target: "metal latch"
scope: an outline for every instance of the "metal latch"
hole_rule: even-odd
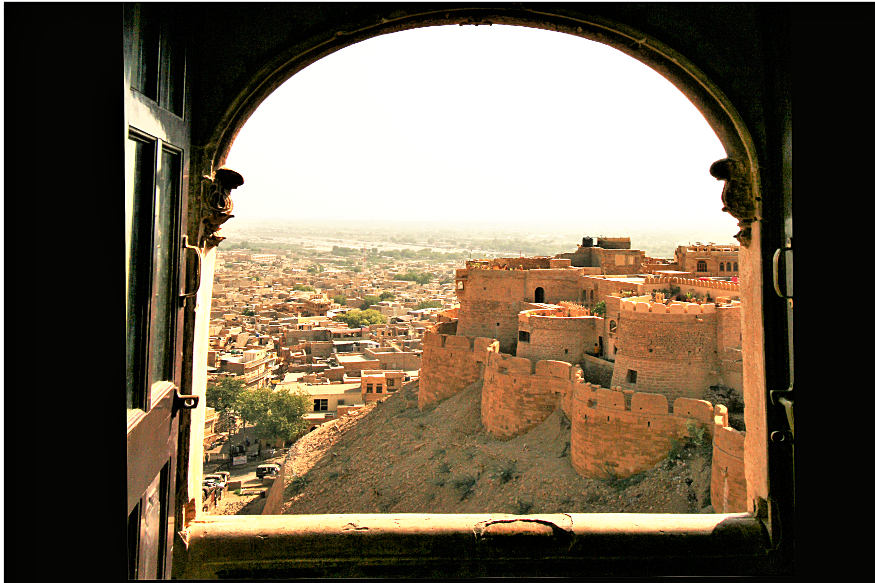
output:
[[[793,410],[794,402],[792,398],[793,396],[793,386],[786,390],[774,390],[770,391],[770,399],[773,405],[783,405],[790,429],[790,435],[791,439],[795,439],[794,422],[794,414]],[[773,432],[772,438],[775,440],[775,434],[781,432]]]
[[[172,410],[171,414],[171,418],[175,416],[179,410],[185,409],[187,410],[191,410],[196,408],[199,402],[199,396],[191,395],[180,395],[178,389],[174,389]]]

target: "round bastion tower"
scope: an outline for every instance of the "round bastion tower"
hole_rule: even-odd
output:
[[[701,399],[709,388],[720,380],[720,360],[718,352],[718,314],[715,304],[700,304],[675,301],[668,305],[646,301],[650,296],[621,300],[617,330],[617,351],[611,384],[615,388],[665,395],[670,403],[679,397]]]

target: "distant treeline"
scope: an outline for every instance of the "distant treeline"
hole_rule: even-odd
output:
[[[401,274],[397,274],[394,276],[394,280],[405,281],[413,281],[419,284],[426,284],[431,282],[433,277],[430,273],[419,273],[408,271],[407,273]]]
[[[285,251],[302,252],[307,250],[301,244],[287,243],[270,243],[269,246],[260,246],[254,245],[247,241],[242,241],[238,243],[230,243],[226,241],[221,244],[220,249],[229,251],[232,250],[249,250],[255,253]]]

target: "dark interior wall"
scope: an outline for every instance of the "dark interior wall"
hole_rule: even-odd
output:
[[[722,91],[740,113],[749,130],[756,136],[762,125],[763,81],[768,68],[762,44],[763,28],[770,26],[778,7],[747,4],[540,4],[529,11],[513,4],[469,5],[441,3],[414,4],[324,4],[320,3],[220,4],[185,4],[190,14],[190,63],[192,95],[196,109],[193,130],[195,143],[206,147],[208,156],[215,145],[221,147],[216,129],[226,124],[234,128],[242,124],[228,122],[233,116],[242,113],[242,117],[291,74],[324,55],[378,33],[409,28],[415,23],[449,23],[458,18],[481,18],[575,30],[574,23],[592,23],[583,33],[591,38],[600,36],[598,23],[610,23],[615,32],[604,34],[602,39],[636,58],[651,54],[634,41],[637,31],[684,56]],[[680,73],[670,57],[649,65],[667,76]],[[694,104],[707,108],[706,97],[691,96]],[[240,95],[253,94],[248,105]],[[230,141],[233,129],[223,138]]]

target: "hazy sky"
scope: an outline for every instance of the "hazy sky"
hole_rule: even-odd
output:
[[[242,173],[246,183],[233,194],[238,218],[360,218],[516,222],[623,224],[684,228],[692,223],[715,229],[715,240],[732,241],[737,222],[721,210],[721,183],[709,175],[708,167],[726,153],[703,117],[676,87],[645,65],[605,45],[559,33],[519,27],[454,25],[411,30],[370,39],[336,52],[302,70],[271,95],[249,119],[234,144],[226,165]]]

